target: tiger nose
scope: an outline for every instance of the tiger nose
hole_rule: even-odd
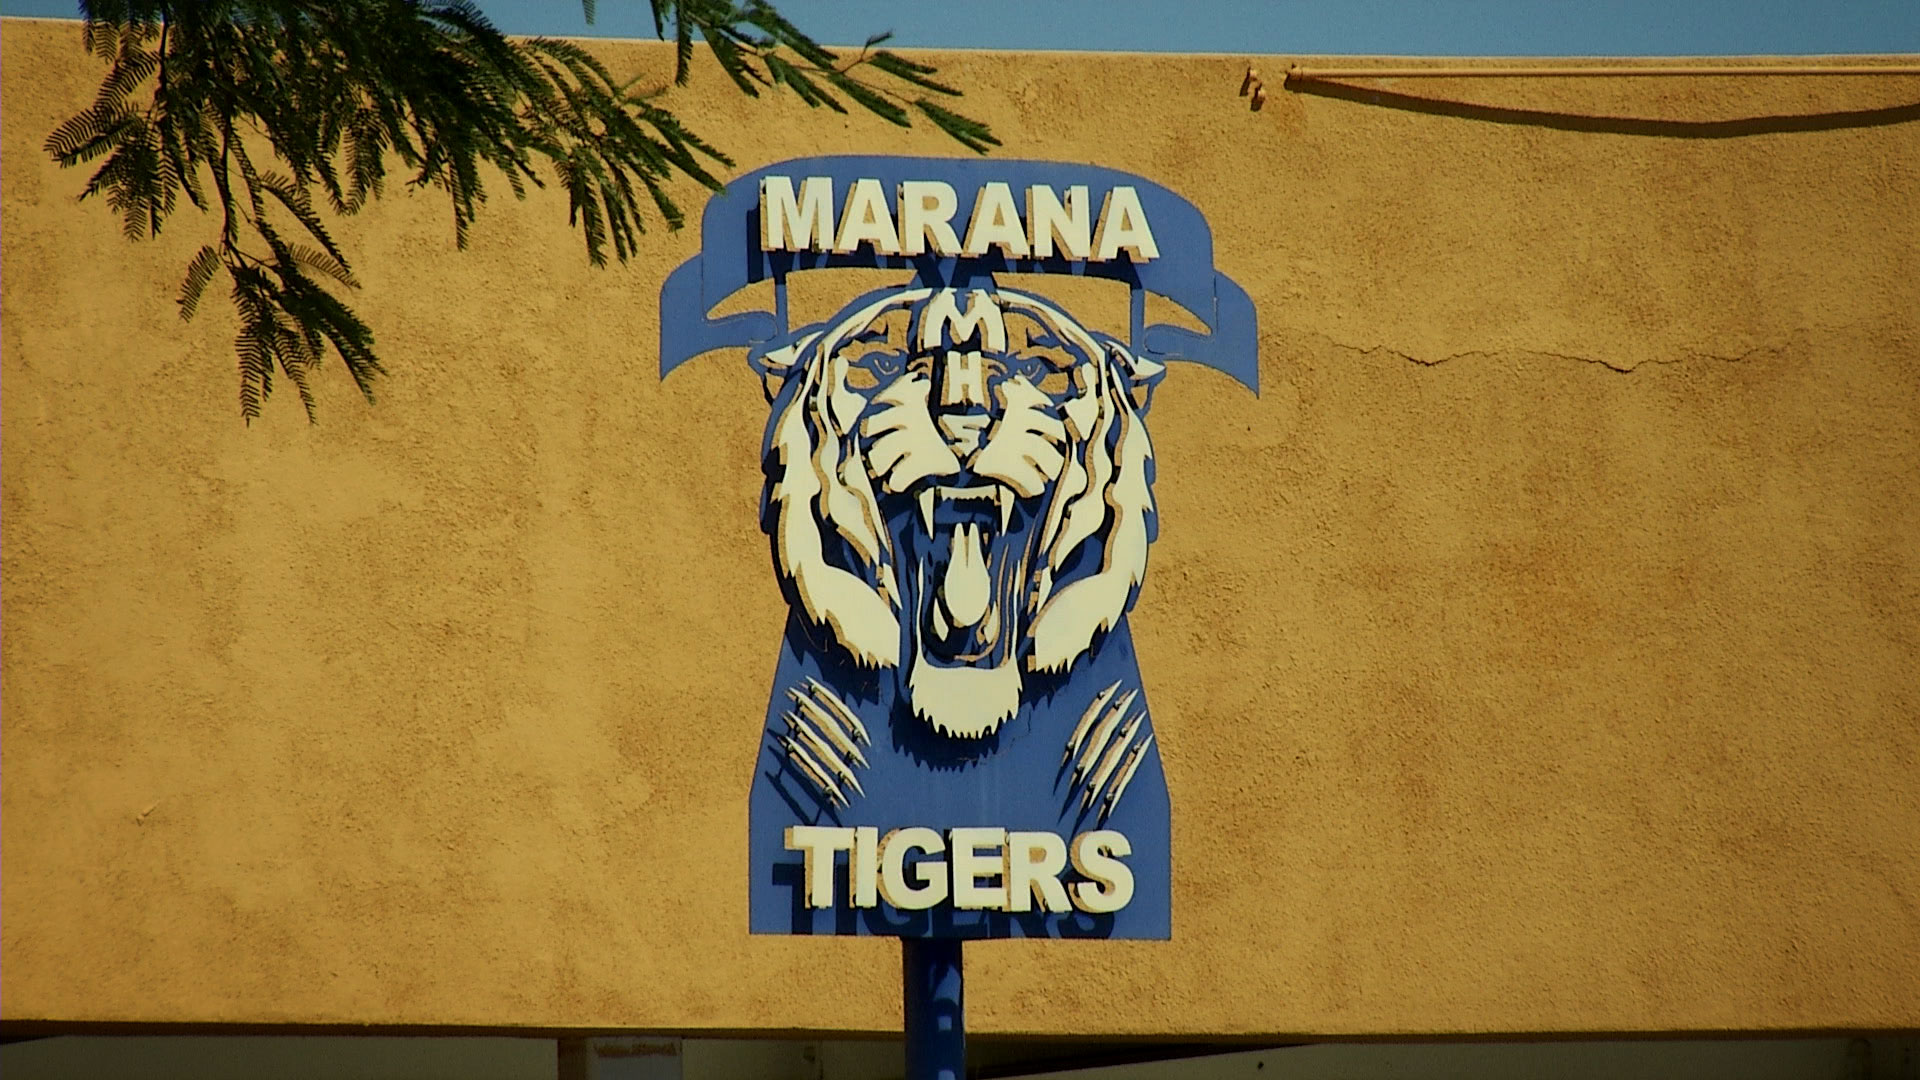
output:
[[[936,422],[943,436],[955,452],[965,458],[979,449],[990,421],[986,380],[986,365],[978,352],[947,351],[941,369]]]

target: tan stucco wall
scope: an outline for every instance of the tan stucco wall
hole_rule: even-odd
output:
[[[1263,395],[1198,369],[1175,369],[1153,406],[1163,530],[1133,622],[1175,806],[1175,938],[1171,943],[999,942],[969,946],[969,1021],[976,1032],[1361,1034],[1889,1027],[1920,1025],[1920,125],[1703,140],[1581,133],[1432,116],[1278,91],[1258,114],[1236,96],[1242,59],[958,54],[936,58],[1017,155],[1093,161],[1141,172],[1189,196],[1215,225],[1218,260],[1260,307]],[[653,233],[631,267],[589,270],[554,195],[491,202],[465,255],[455,252],[443,201],[401,194],[344,227],[392,373],[369,409],[334,365],[313,427],[284,387],[252,428],[239,423],[225,299],[182,325],[172,290],[208,223],[181,215],[160,242],[133,244],[37,147],[95,83],[71,25],[7,20],[4,40],[4,743],[0,942],[6,1019],[888,1030],[899,1022],[896,944],[747,936],[746,795],[783,613],[755,516],[764,403],[738,357],[656,378],[657,287],[699,237]],[[1495,105],[1682,120],[1869,109],[1920,98],[1920,78],[1403,83],[1401,90]],[[937,134],[736,97],[707,73],[674,100],[743,167],[813,152],[955,153]],[[620,69],[664,71],[660,48],[606,45]]]

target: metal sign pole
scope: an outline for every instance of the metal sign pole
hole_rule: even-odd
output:
[[[907,938],[902,938],[904,1024],[907,1080],[963,1080],[966,1067],[963,990],[962,941],[956,938]]]

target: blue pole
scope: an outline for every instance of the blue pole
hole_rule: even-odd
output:
[[[966,1068],[961,940],[948,938],[902,938],[904,1018],[907,1080],[964,1080]]]

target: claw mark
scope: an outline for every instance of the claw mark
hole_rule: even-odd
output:
[[[1072,788],[1080,786],[1082,815],[1099,803],[1098,820],[1103,823],[1116,807],[1122,795],[1143,762],[1155,736],[1150,731],[1136,743],[1135,739],[1146,719],[1145,709],[1128,717],[1140,691],[1136,689],[1113,700],[1121,685],[1118,681],[1096,694],[1067,740],[1061,768],[1074,761],[1067,798],[1070,802]],[[1115,734],[1125,717],[1125,726]]]
[[[843,780],[855,791],[864,797],[864,791],[851,768],[847,766],[822,737],[795,713],[786,711],[782,716],[788,722],[789,731],[798,736],[800,741],[811,754],[815,761],[823,765],[834,775]]]
[[[820,794],[844,806],[850,804],[844,789],[866,796],[854,767],[868,768],[870,763],[856,744],[871,742],[865,726],[837,695],[813,678],[806,679],[806,688],[791,687],[785,691],[797,710],[781,713],[789,731],[778,739],[797,769],[813,783]]]
[[[1089,739],[1074,767],[1072,779],[1075,783],[1091,769],[1121,719],[1138,695],[1138,690],[1130,691],[1110,707],[1105,717]]]
[[[826,710],[796,689],[789,688],[786,693],[799,709],[833,744],[836,749],[861,767],[869,767],[869,763],[841,723]]]
[[[1082,716],[1068,741],[1061,763],[1063,767],[1080,748],[1096,717],[1122,684],[1117,681],[1097,695]]]
[[[782,735],[779,740],[793,762],[824,795],[844,806],[850,805],[846,797],[821,766],[808,754],[806,750],[790,737]]]
[[[834,712],[856,739],[862,744],[871,745],[871,740],[864,724],[852,710],[831,690],[812,677],[808,677],[806,681],[814,697],[822,704]]]
[[[1100,814],[1100,822],[1103,823],[1116,807],[1122,795],[1145,758],[1147,750],[1155,737],[1150,732],[1130,753],[1119,773],[1114,785],[1105,797]]]
[[[1144,713],[1134,715],[1128,725],[1107,751],[1089,782],[1083,797],[1082,811],[1092,806],[1107,781],[1111,778],[1144,719]]]

